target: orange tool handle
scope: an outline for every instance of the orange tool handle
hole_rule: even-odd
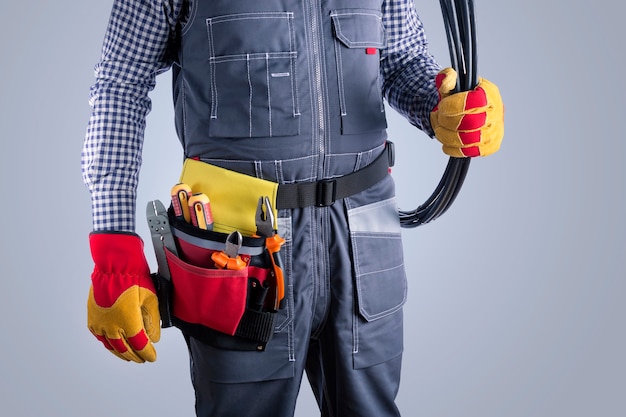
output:
[[[239,256],[232,258],[228,256],[225,252],[221,251],[222,252],[215,252],[211,255],[211,259],[214,261],[215,265],[218,269],[237,270],[241,270],[247,266],[246,262]]]
[[[266,247],[270,257],[276,282],[276,297],[275,310],[284,307],[281,305],[285,296],[284,267],[280,254],[280,250],[285,241],[282,237],[275,233],[273,236],[266,238]]]

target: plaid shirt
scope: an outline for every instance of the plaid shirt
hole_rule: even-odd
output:
[[[169,69],[172,63],[170,45],[178,21],[186,18],[187,0],[157,0],[149,2],[114,0],[103,44],[101,59],[95,68],[96,83],[92,87],[90,93],[91,116],[88,125],[81,160],[83,177],[92,197],[93,229],[97,231],[135,231],[136,191],[140,166],[146,116],[152,106],[148,94],[154,88],[156,75]],[[385,0],[383,7],[383,20],[387,35],[387,47],[381,51],[381,69],[383,77],[383,92],[389,104],[413,124],[432,136],[428,115],[438,100],[433,79],[440,68],[428,51],[422,24],[414,10],[414,0]]]

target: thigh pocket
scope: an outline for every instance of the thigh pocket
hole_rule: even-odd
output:
[[[220,137],[257,137],[297,135],[299,131],[299,117],[300,113],[296,88],[295,66],[297,57],[292,12],[257,12],[255,13],[241,13],[212,17],[206,20],[210,52],[209,61],[211,72],[211,84],[210,135]]]
[[[352,253],[354,260],[354,265],[356,292],[356,300],[358,312],[354,322],[354,355],[356,367],[365,367],[380,363],[399,355],[402,351],[402,307],[406,301],[407,287],[403,258],[401,234],[395,197],[383,201],[358,207],[349,208],[348,213]]]

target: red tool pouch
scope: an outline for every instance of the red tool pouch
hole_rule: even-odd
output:
[[[247,266],[239,270],[217,269],[211,257],[212,253],[224,250],[227,234],[200,229],[176,218],[170,208],[168,215],[178,252],[178,256],[167,250],[166,255],[171,277],[171,293],[169,298],[171,303],[172,322],[185,333],[218,347],[241,350],[264,350],[266,344],[270,339],[274,329],[276,286],[271,273],[271,262],[265,249],[265,238],[244,237],[239,253]]]

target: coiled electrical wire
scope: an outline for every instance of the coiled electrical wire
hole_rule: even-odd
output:
[[[477,55],[474,4],[473,0],[440,0],[440,4],[446,33],[451,62],[451,67],[455,69],[458,75],[455,91],[468,91],[474,88],[478,83],[477,68]],[[400,223],[403,228],[413,228],[427,223],[436,219],[448,210],[456,198],[462,186],[469,168],[471,158],[450,157],[442,178],[433,193],[424,203],[414,210],[408,211],[399,210]]]

